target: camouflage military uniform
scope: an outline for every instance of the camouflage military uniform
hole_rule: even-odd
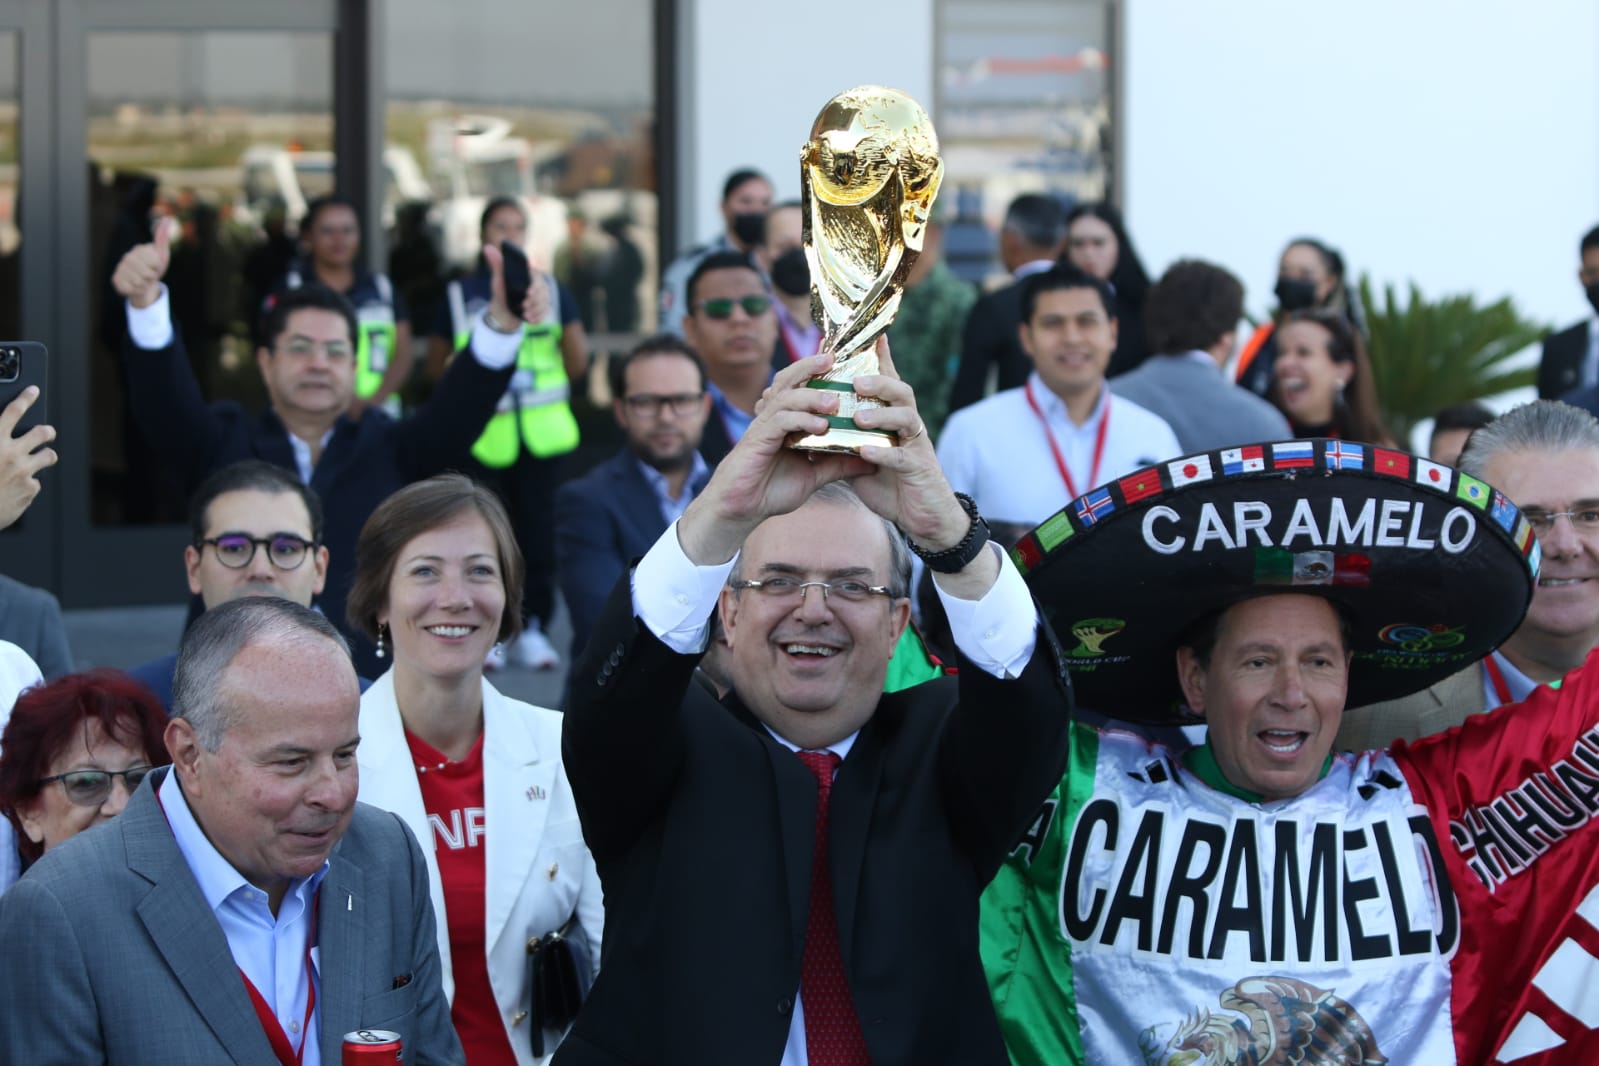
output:
[[[949,384],[959,354],[964,323],[978,295],[974,287],[956,277],[941,260],[916,287],[907,290],[888,335],[896,368],[916,393],[918,409],[926,423],[928,433],[936,440],[948,412]]]

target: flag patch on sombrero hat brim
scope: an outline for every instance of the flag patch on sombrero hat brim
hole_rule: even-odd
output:
[[[1308,439],[1243,446],[1166,461],[1095,488],[1025,535],[1011,552],[1066,650],[1078,703],[1116,718],[1160,722],[1183,721],[1175,670],[1175,642],[1195,620],[1245,598],[1270,592],[1302,592],[1334,599],[1352,625],[1348,707],[1406,695],[1448,676],[1491,651],[1519,625],[1532,595],[1539,559],[1538,541],[1514,504],[1480,480],[1404,452],[1334,440]]]

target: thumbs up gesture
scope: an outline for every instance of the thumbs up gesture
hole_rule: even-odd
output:
[[[157,222],[152,242],[138,245],[125,254],[113,273],[112,284],[117,293],[126,298],[135,309],[142,309],[153,303],[160,295],[161,280],[169,266],[171,232],[176,225],[176,220],[166,216]]]

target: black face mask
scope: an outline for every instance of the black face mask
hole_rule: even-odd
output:
[[[771,280],[776,288],[787,295],[797,297],[806,295],[810,288],[810,274],[803,248],[795,247],[783,253],[772,264],[770,272]]]
[[[1597,314],[1599,311],[1599,282],[1585,286],[1585,291],[1588,301]]]
[[[1309,309],[1315,306],[1316,301],[1315,286],[1312,282],[1300,279],[1290,279],[1279,276],[1274,291],[1281,311],[1289,312]]]
[[[765,224],[765,213],[736,213],[732,219],[732,231],[737,240],[748,249],[760,244],[764,240]]]

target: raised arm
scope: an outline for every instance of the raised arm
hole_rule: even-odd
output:
[[[113,289],[126,300],[128,328],[124,351],[129,402],[136,422],[154,448],[191,486],[208,467],[227,431],[225,419],[205,402],[179,338],[171,325],[168,295],[162,279],[170,262],[170,238],[176,220],[164,219],[157,224],[153,241],[133,247],[119,262],[112,276]]]

